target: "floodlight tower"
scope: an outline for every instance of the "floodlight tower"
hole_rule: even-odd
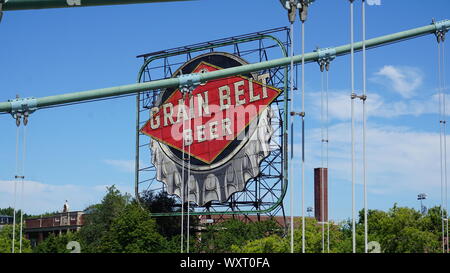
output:
[[[417,200],[420,200],[421,209],[421,213],[424,214],[426,213],[427,208],[423,205],[423,201],[421,201],[427,199],[427,194],[423,193],[420,193],[419,195],[418,193]]]
[[[308,207],[307,209],[308,217],[311,217],[311,213],[313,212],[313,208],[312,207]]]

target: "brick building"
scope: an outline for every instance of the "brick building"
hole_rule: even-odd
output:
[[[58,234],[67,233],[68,231],[75,232],[79,230],[83,226],[85,213],[82,211],[75,211],[71,212],[67,212],[59,213],[48,216],[40,217],[36,217],[30,218],[25,220],[25,226],[24,231],[26,238],[30,240],[32,246],[34,246],[45,239],[51,234]]]

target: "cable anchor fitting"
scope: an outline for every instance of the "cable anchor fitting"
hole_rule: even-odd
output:
[[[359,98],[360,100],[365,101],[366,101],[367,97],[367,95],[357,95],[356,93],[352,93],[351,95],[351,99]]]
[[[280,0],[280,2],[284,8],[288,11],[288,18],[290,23],[292,24],[295,22],[296,18],[296,13],[298,9],[299,11],[300,19],[302,22],[306,22],[307,16],[308,7],[311,3],[315,1],[316,0]]]
[[[291,24],[292,24],[295,22],[296,18],[297,9],[301,9],[302,5],[300,0],[280,0],[281,5],[288,11],[288,19]]]
[[[201,82],[201,77],[199,73],[194,73],[190,74],[181,75],[178,77],[179,81],[179,88],[182,93],[191,93]]]
[[[438,21],[436,22],[433,18],[432,23],[436,28],[435,33],[437,40],[438,43],[446,41],[445,40],[445,36],[446,34],[450,28],[450,20],[446,20]]]
[[[23,122],[24,126],[26,126],[28,122],[28,117],[34,112],[38,109],[37,104],[37,99],[35,98],[20,98],[17,94],[16,99],[10,100],[7,101],[11,103],[11,109],[10,113],[12,116],[16,121],[16,125],[20,127],[20,121],[23,116]]]
[[[305,112],[297,112],[291,111],[293,112],[290,112],[291,117],[292,116],[296,116],[305,117]]]
[[[318,53],[318,57],[317,61],[320,67],[320,71],[323,72],[325,68],[327,72],[328,71],[329,71],[330,64],[336,57],[336,50],[333,48],[324,48],[322,49],[318,48],[314,51]]]
[[[301,8],[299,11],[300,15],[300,19],[302,22],[302,23],[306,22],[308,14],[308,9],[309,5],[313,3],[316,0],[301,0],[302,7]]]

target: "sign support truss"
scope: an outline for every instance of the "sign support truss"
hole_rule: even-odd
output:
[[[284,175],[285,153],[287,143],[284,139],[284,121],[288,97],[283,97],[288,94],[284,91],[273,104],[272,108],[275,113],[272,123],[275,132],[270,143],[271,153],[260,165],[261,172],[259,176],[248,181],[244,191],[234,193],[226,202],[212,202],[204,207],[191,207],[190,215],[201,215],[209,218],[213,215],[217,215],[216,222],[229,218],[239,218],[246,221],[256,221],[279,214],[285,217],[283,200],[287,187],[287,179]],[[144,82],[171,77],[173,72],[183,63],[202,54],[212,52],[228,52],[243,58],[251,62],[267,61],[275,56],[287,56],[287,47],[289,47],[289,28],[282,27],[274,29],[187,46],[151,53],[139,55],[145,61],[138,74],[138,82]],[[155,167],[148,163],[150,158],[149,139],[138,130],[148,120],[148,115],[143,115],[153,107],[162,89],[154,89],[141,92],[137,95],[136,152],[136,166],[135,189],[136,198],[140,196],[147,191],[158,192],[165,190],[165,184],[156,180]],[[261,72],[270,73],[269,84],[283,90],[287,87],[287,67],[274,67],[261,70]],[[184,75],[180,77],[180,86],[198,83],[200,79],[196,73],[193,77]],[[179,216],[182,212],[166,213],[154,212],[152,216]],[[253,218],[249,215],[257,215]]]

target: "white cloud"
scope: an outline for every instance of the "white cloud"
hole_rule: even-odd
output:
[[[375,125],[371,123],[367,131],[367,182],[369,186],[369,191],[375,194],[400,194],[406,191],[423,191],[437,196],[440,188],[440,176],[439,133],[418,132],[406,127],[397,127],[381,125]],[[336,179],[343,181],[351,181],[351,152],[350,124],[346,122],[330,126],[329,147],[330,170]],[[307,141],[310,145],[307,150],[310,154],[312,166],[317,166],[320,161],[320,129],[314,129],[309,136]],[[357,183],[361,184],[362,157],[361,128],[356,127],[356,145]]]
[[[439,107],[439,99],[437,94],[431,94],[426,98],[420,100],[418,99],[407,99],[395,101],[387,101],[377,93],[369,90],[366,102],[367,116],[371,117],[390,118],[404,116],[419,116],[425,114],[437,114]],[[328,109],[330,121],[336,120],[341,121],[351,120],[351,106],[350,91],[346,90],[340,91],[329,91],[329,104]],[[310,110],[308,109],[316,119],[320,119],[320,107],[321,101],[320,92],[309,93]],[[355,117],[358,121],[362,119],[362,105],[360,100],[355,100]],[[450,110],[450,100],[446,100],[446,108]],[[449,115],[450,111],[447,111],[447,115]]]
[[[59,211],[61,210],[65,200],[68,200],[71,210],[83,210],[88,206],[100,202],[106,191],[106,187],[112,185],[104,185],[84,186],[65,184],[67,185],[52,185],[34,181],[24,181],[23,194],[23,208],[26,213],[37,214],[48,212]],[[0,180],[0,207],[12,207],[14,203],[14,181]],[[16,205],[18,209],[21,204],[21,192],[22,186],[20,182],[16,184],[17,196]],[[128,192],[128,193],[132,192],[132,188],[127,186],[119,185],[118,188],[123,193]]]
[[[381,5],[381,0],[368,0],[367,3],[369,6],[376,5]]]
[[[405,66],[400,66],[386,65],[376,72],[372,80],[379,83],[384,85],[396,92],[405,98],[410,98],[414,96],[416,91],[421,85],[423,81],[423,73],[417,68]]]
[[[105,163],[111,166],[115,167],[119,170],[123,172],[127,172],[134,173],[135,169],[135,161],[133,160],[113,160],[107,159],[109,160],[104,160],[104,164]]]

